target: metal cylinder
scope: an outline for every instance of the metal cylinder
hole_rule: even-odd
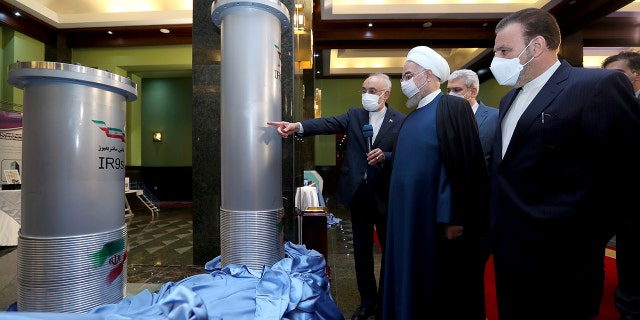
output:
[[[221,264],[242,264],[255,269],[260,269],[265,265],[270,265],[283,258],[284,252],[280,234],[272,232],[274,224],[282,231],[283,208],[282,203],[282,140],[274,129],[266,126],[266,122],[281,118],[282,109],[281,86],[281,31],[289,25],[289,13],[285,6],[277,1],[233,1],[223,0],[212,3],[212,20],[221,30],[221,191]],[[265,237],[274,237],[271,239],[260,239]]]
[[[8,81],[11,85],[24,90],[23,107],[23,119],[21,221],[18,246],[18,307],[20,311],[83,312],[102,304],[119,302],[123,297],[126,283],[126,226],[124,218],[125,132],[126,102],[137,100],[137,85],[129,79],[106,71],[70,64],[37,61],[12,63],[9,68]],[[64,303],[49,303],[59,298],[64,297]]]

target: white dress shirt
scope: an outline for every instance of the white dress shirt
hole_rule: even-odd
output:
[[[518,121],[531,102],[550,78],[560,65],[560,61],[555,61],[557,62],[539,76],[523,86],[518,95],[512,103],[502,122],[502,157],[505,154],[509,144]]]

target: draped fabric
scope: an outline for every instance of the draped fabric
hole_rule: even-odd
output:
[[[204,268],[210,273],[191,276],[177,282],[166,282],[155,294],[145,290],[134,296],[125,298],[119,303],[100,306],[84,314],[29,312],[6,311],[0,314],[0,320],[46,320],[53,319],[76,320],[128,320],[183,319],[187,320],[256,319],[283,319],[290,320],[313,319],[345,319],[330,295],[330,283],[326,275],[326,262],[322,254],[314,250],[307,250],[304,245],[296,245],[288,242],[284,244],[286,257],[270,267],[265,266],[260,272],[250,269],[246,266],[233,264],[221,267],[220,256],[207,263]]]

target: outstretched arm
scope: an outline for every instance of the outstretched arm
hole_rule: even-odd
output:
[[[300,130],[300,124],[296,122],[297,123],[293,123],[281,121],[282,122],[267,122],[267,125],[275,126],[277,127],[277,131],[283,138],[287,138],[290,134],[294,134]]]

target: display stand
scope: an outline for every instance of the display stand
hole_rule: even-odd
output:
[[[304,244],[306,248],[316,250],[324,256],[326,263],[326,269],[327,277],[331,280],[328,258],[327,214],[326,207],[309,207],[299,213],[297,217],[298,221],[298,237],[300,244]]]

